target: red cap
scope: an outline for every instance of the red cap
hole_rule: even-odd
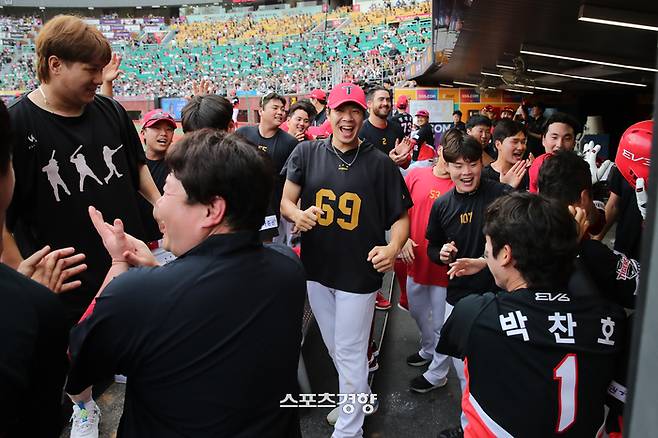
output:
[[[396,104],[397,108],[402,109],[406,109],[408,105],[408,98],[406,95],[402,95],[398,97]]]
[[[416,117],[418,117],[419,116],[429,118],[429,112],[426,110],[419,110],[418,112],[417,110]]]
[[[323,90],[319,89],[315,89],[310,93],[309,97],[324,101],[326,100],[326,94]]]
[[[503,108],[501,112],[506,112],[515,113],[515,110],[512,108],[508,106],[507,106]]]
[[[494,107],[491,105],[486,105],[483,109],[488,112],[490,112],[494,111]]]
[[[169,123],[175,130],[177,127],[174,117],[169,113],[164,111],[163,109],[157,108],[146,113],[142,120],[142,128],[147,128],[161,121],[165,121]]]
[[[352,83],[342,83],[335,86],[331,91],[328,98],[328,102],[327,106],[331,109],[334,109],[343,104],[349,102],[354,103],[366,110],[367,109],[365,93],[362,88]]]

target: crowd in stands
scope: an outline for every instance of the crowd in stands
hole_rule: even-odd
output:
[[[121,54],[123,59],[122,69],[125,73],[114,83],[116,95],[145,95],[190,96],[193,81],[209,79],[226,93],[262,94],[271,91],[286,93],[307,92],[316,88],[324,88],[333,81],[350,80],[355,77],[390,78],[396,83],[403,79],[404,67],[419,57],[429,41],[431,19],[422,17],[429,11],[429,2],[405,6],[375,8],[367,13],[352,12],[347,8],[341,8],[327,15],[344,19],[344,25],[337,31],[312,30],[327,17],[323,14],[284,15],[256,20],[253,16],[217,22],[183,23],[179,20],[171,27],[179,32],[171,45],[156,45],[154,39],[146,35],[140,41],[132,40],[114,43],[114,50]],[[32,52],[15,56],[12,71],[0,79],[0,89],[22,90],[36,87]],[[371,15],[375,17],[371,20],[358,18]]]

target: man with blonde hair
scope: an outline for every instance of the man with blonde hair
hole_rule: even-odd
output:
[[[93,204],[111,217],[121,218],[129,234],[142,238],[144,231],[138,204],[138,191],[153,204],[160,196],[145,164],[144,152],[138,135],[125,110],[114,100],[95,94],[102,82],[103,70],[111,58],[111,47],[99,30],[76,17],[59,15],[47,22],[36,39],[36,67],[40,86],[12,104],[9,111],[16,138],[13,161],[16,183],[14,196],[6,215],[5,251],[14,254],[2,256],[17,262],[23,258],[17,253],[29,254],[47,244],[59,248],[72,247],[86,255],[88,269],[76,278],[82,282],[81,287],[60,297],[65,306],[70,326],[76,322],[99,289],[111,262],[87,214],[87,207]],[[72,436],[79,436],[84,428],[96,429],[98,408],[92,401],[88,406],[75,407]],[[104,146],[115,151],[111,159],[116,173],[112,179],[82,182],[87,172],[104,176],[108,171],[103,154]],[[49,164],[68,190],[54,191],[47,172],[42,169]],[[73,156],[85,163],[84,169],[68,160]]]

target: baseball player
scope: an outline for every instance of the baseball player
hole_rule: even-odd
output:
[[[409,222],[407,211],[412,205],[408,192],[397,166],[370,143],[359,139],[358,134],[365,118],[366,103],[363,89],[351,83],[342,83],[333,88],[328,98],[327,110],[333,133],[328,139],[302,142],[293,151],[287,164],[287,171],[281,206],[282,215],[292,222],[301,232],[301,259],[306,270],[309,301],[329,353],[339,374],[339,394],[369,393],[367,351],[376,293],[381,286],[383,273],[392,269],[397,255],[408,238]],[[350,403],[348,399],[341,402],[333,437],[361,437],[364,417],[363,401],[357,400]],[[391,229],[390,243],[386,243],[384,232]]]
[[[486,262],[502,292],[467,296],[456,304],[442,331],[437,351],[464,359],[468,379],[462,398],[462,408],[467,420],[464,430],[464,437],[556,436],[573,437],[596,436],[604,420],[604,402],[608,385],[613,378],[625,337],[625,313],[621,307],[597,296],[595,286],[585,286],[576,291],[567,287],[578,249],[578,225],[567,209],[543,197],[527,193],[514,193],[496,200],[487,211],[484,227]],[[533,238],[529,236],[551,236],[551,238]]]
[[[529,165],[528,161],[523,158],[525,154],[527,137],[524,127],[517,122],[508,119],[504,119],[499,121],[494,130],[493,138],[495,146],[498,151],[498,155],[495,161],[491,163],[482,170],[482,176],[507,184],[516,189],[527,191],[529,184],[529,178],[527,172]]]
[[[428,370],[411,381],[410,388],[414,392],[425,393],[445,385],[450,362],[447,356],[437,353],[435,350],[444,320],[446,299],[446,288],[448,284],[447,266],[432,263],[427,256],[428,242],[425,235],[432,205],[437,198],[446,193],[454,186],[440,150],[438,158],[433,167],[415,168],[404,177],[414,205],[409,211],[410,223],[410,236],[400,256],[408,265],[406,287],[410,314],[414,319],[421,333],[420,350],[407,358],[407,365],[419,367],[430,364]],[[444,134],[442,140],[444,144],[455,135],[462,136],[458,130],[452,129]]]
[[[409,137],[413,129],[413,117],[408,112],[409,101],[407,95],[402,95],[396,100],[396,105],[397,111],[392,116],[392,120],[398,123],[402,129],[405,136]]]

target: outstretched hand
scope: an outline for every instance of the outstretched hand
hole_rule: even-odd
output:
[[[140,241],[124,231],[124,227],[121,219],[115,219],[112,225],[104,221],[103,214],[92,206],[89,206],[89,214],[95,228],[102,240],[105,247],[112,259],[112,263],[127,263],[133,266],[158,266],[157,262],[155,258],[144,242]]]
[[[81,286],[81,280],[70,281],[66,281],[72,277],[79,274],[87,269],[87,265],[82,263],[86,257],[83,253],[76,254],[74,247],[69,247],[57,250],[51,251],[49,246],[46,246],[21,262],[17,269],[22,274],[47,287],[56,293],[65,292],[75,289]]]
[[[112,82],[118,78],[123,72],[120,67],[122,61],[122,57],[116,53],[113,53],[109,63],[103,68],[102,74],[102,78],[103,82]]]

